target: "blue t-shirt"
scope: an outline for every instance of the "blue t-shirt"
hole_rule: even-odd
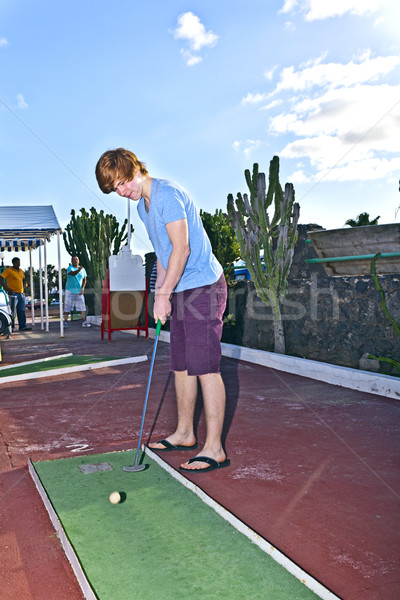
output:
[[[213,284],[219,279],[223,271],[222,267],[212,252],[210,241],[204,229],[198,212],[193,202],[186,191],[178,185],[169,181],[161,179],[153,179],[151,189],[149,213],[145,208],[144,198],[140,198],[137,208],[139,216],[144,224],[158,259],[164,269],[167,269],[172,246],[167,233],[166,224],[183,219],[187,219],[190,249],[190,254],[183,273],[175,289],[177,293],[185,290]]]
[[[87,275],[86,271],[83,267],[81,270],[76,276],[70,275],[70,271],[75,271],[78,269],[70,264],[67,269],[67,276],[66,289],[73,293],[78,294],[81,292],[82,284],[83,280]]]

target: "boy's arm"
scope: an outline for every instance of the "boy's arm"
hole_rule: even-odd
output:
[[[172,250],[169,258],[168,265],[164,278],[160,287],[156,290],[154,308],[154,317],[156,321],[160,319],[163,325],[171,313],[172,308],[170,299],[173,292],[181,277],[187,262],[190,252],[188,225],[186,219],[181,219],[166,224],[167,233],[172,245]]]
[[[161,264],[157,258],[157,275],[155,287],[155,291],[159,291],[158,290],[161,286],[164,280],[166,275],[166,271]]]

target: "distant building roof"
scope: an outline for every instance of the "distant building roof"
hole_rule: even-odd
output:
[[[387,224],[361,226],[330,230],[309,231],[308,235],[317,254],[319,259],[307,259],[308,263],[321,262],[327,274],[331,276],[362,276],[371,274],[371,261],[378,252],[382,255],[375,263],[376,274],[395,274],[400,273],[400,223]]]

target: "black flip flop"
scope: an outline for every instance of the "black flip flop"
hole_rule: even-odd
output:
[[[190,446],[180,445],[174,445],[165,439],[162,440],[155,443],[163,444],[166,447],[162,448],[153,448],[149,447],[149,449],[156,452],[175,451],[180,451],[193,450],[197,448],[198,446],[197,442],[194,444]]]
[[[214,459],[204,456],[197,456],[189,459],[188,463],[199,462],[203,462],[208,464],[209,466],[203,469],[190,469],[180,466],[180,470],[192,473],[207,472],[229,466],[231,461],[228,459],[220,463]]]

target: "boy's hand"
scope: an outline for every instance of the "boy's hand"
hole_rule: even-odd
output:
[[[154,309],[153,307],[154,317],[156,323],[159,319],[163,325],[166,323],[167,319],[171,314],[172,310],[171,299],[170,301],[170,296],[164,293],[160,292],[156,292],[155,296]]]

